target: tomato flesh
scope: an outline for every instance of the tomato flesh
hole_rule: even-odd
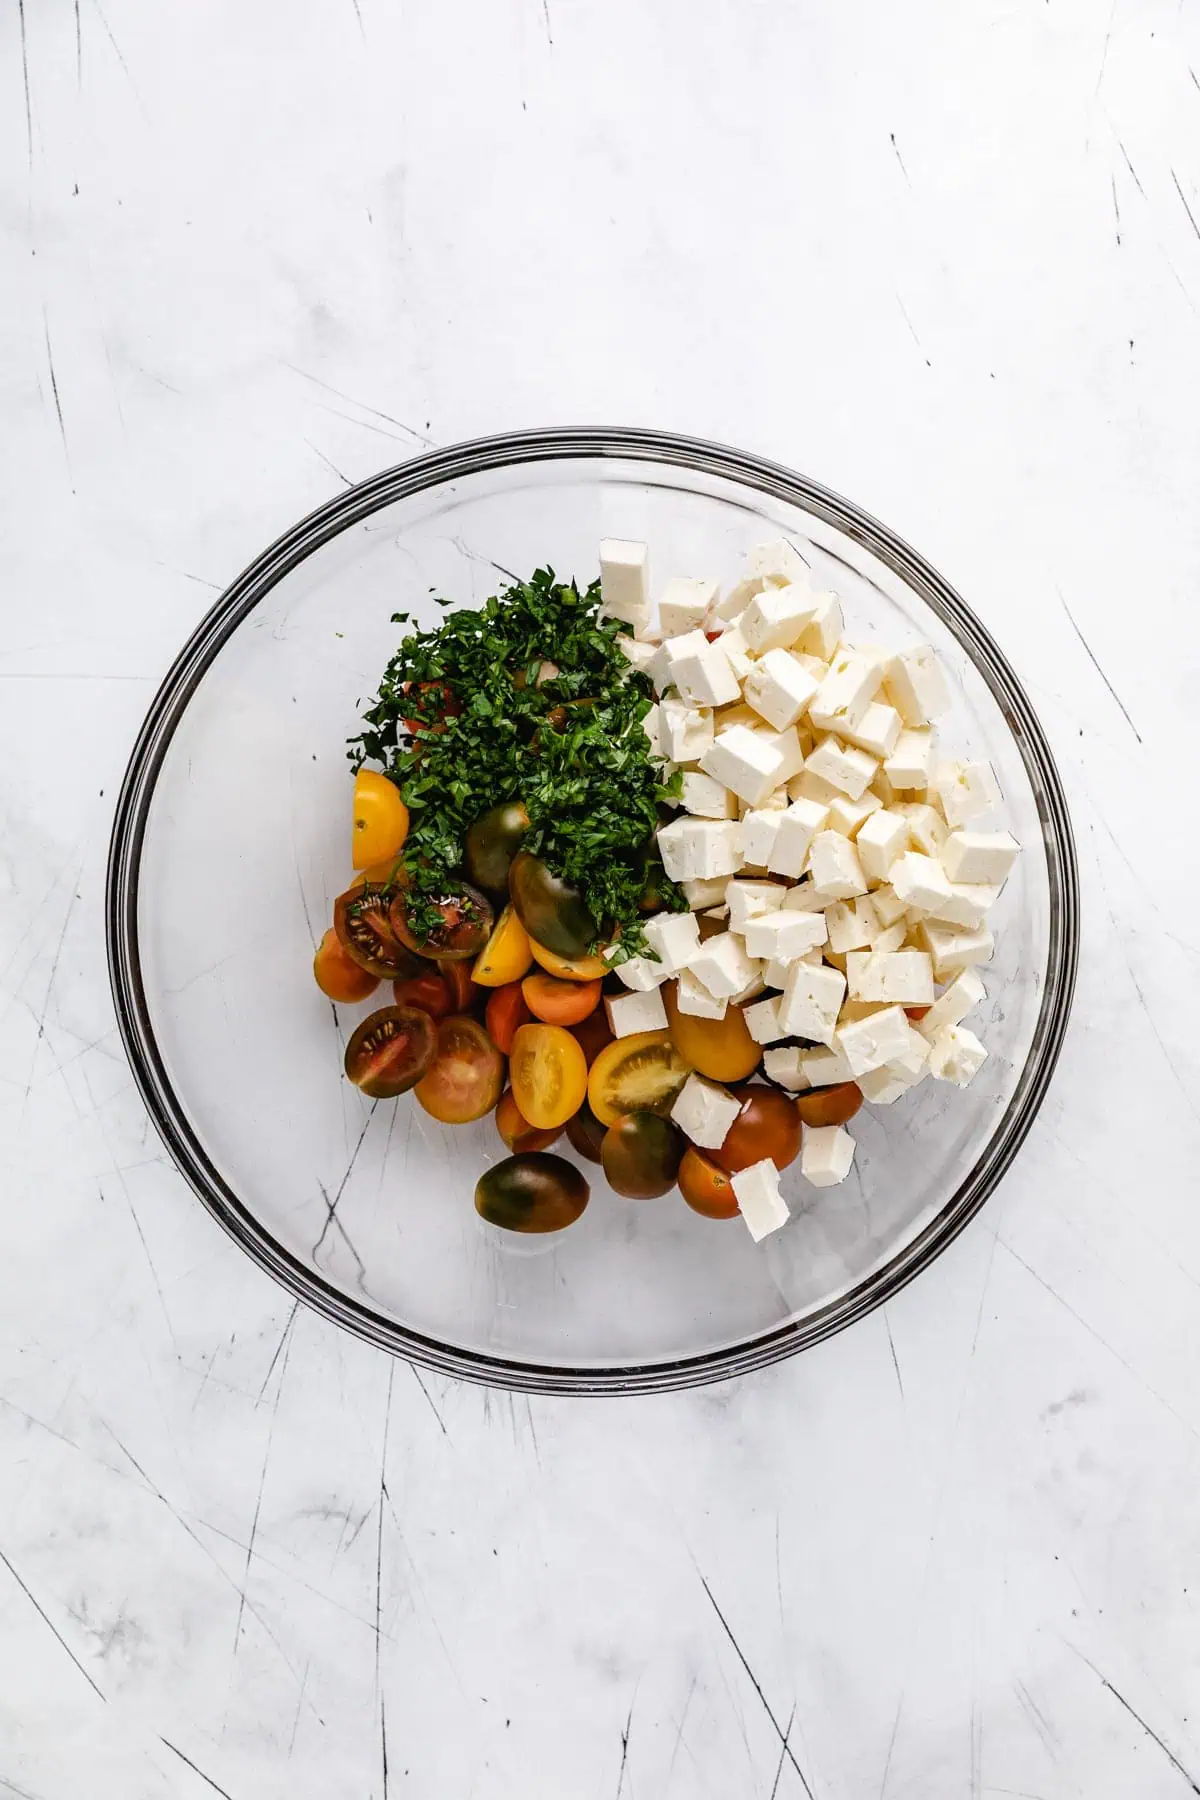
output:
[[[494,988],[520,980],[533,963],[533,949],[524,927],[510,904],[504,907],[473,965],[473,978],[481,986]]]
[[[365,1093],[374,1098],[393,1098],[416,1086],[433,1060],[435,1045],[435,1027],[428,1014],[414,1007],[394,1006],[380,1009],[361,1022],[347,1045],[344,1061],[346,1076]]]
[[[504,1060],[477,1019],[454,1014],[438,1023],[433,1059],[415,1088],[417,1101],[433,1117],[444,1123],[463,1124],[482,1117],[496,1106],[503,1084]]]
[[[494,916],[491,904],[481,892],[466,884],[457,892],[435,898],[430,902],[437,920],[423,937],[412,924],[416,906],[415,898],[405,891],[396,892],[391,902],[389,919],[396,937],[412,951],[435,960],[457,960],[476,956],[486,943],[492,931]]]
[[[576,1039],[562,1027],[537,1023],[522,1026],[516,1032],[511,1055],[510,1072],[514,1099],[522,1114],[538,1129],[562,1127],[578,1109],[587,1089],[587,1066],[583,1051]]]
[[[417,975],[393,982],[393,996],[396,1004],[413,1006],[425,1011],[435,1021],[445,1017],[455,1010],[447,982],[440,973],[432,968]]]
[[[730,1175],[693,1145],[686,1151],[679,1169],[678,1184],[684,1200],[691,1209],[705,1217],[715,1219],[728,1219],[737,1216],[740,1210]]]
[[[379,985],[379,978],[369,973],[346,952],[334,930],[330,928],[324,934],[313,960],[314,977],[319,988],[331,1000],[347,1004],[357,1002],[369,997]]]
[[[667,1031],[651,1031],[615,1040],[598,1054],[588,1075],[588,1102],[595,1116],[608,1127],[623,1114],[641,1111],[668,1112],[692,1068],[681,1055]]]
[[[485,1020],[488,1032],[498,1049],[505,1055],[511,1055],[516,1032],[523,1025],[531,1022],[531,1015],[525,1002],[520,982],[515,982],[491,991],[486,1005]]]
[[[397,893],[395,886],[363,880],[337,898],[334,910],[334,928],[340,944],[350,958],[370,974],[382,978],[404,978],[420,972],[425,961],[397,936],[392,920],[392,905]]]
[[[736,1086],[731,1091],[741,1103],[741,1110],[720,1147],[712,1152],[712,1159],[728,1173],[735,1173],[769,1157],[780,1170],[786,1167],[799,1155],[802,1136],[802,1122],[795,1103],[789,1096],[764,1086]]]

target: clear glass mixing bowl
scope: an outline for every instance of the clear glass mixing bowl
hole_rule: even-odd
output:
[[[108,927],[111,978],[125,1047],[154,1124],[193,1190],[243,1248],[297,1296],[349,1329],[411,1360],[469,1379],[534,1390],[587,1392],[665,1389],[726,1377],[803,1349],[880,1304],[937,1255],[987,1198],[1018,1150],[1046,1090],[1068,1021],[1078,942],[1077,872],[1063,791],[1042,731],[1006,660],[965,604],[915,552],[850,503],[781,467],[708,443],[637,430],[545,430],[468,443],[391,469],[334,499],[275,542],[221,597],[170,670],[137,740],[117,811],[110,860]],[[410,1099],[371,1103],[341,1078],[342,1046],[365,1006],[334,1012],[310,980],[311,953],[346,882],[349,779],[345,745],[399,635],[390,614],[407,608],[421,624],[439,616],[430,592],[478,605],[506,578],[545,565],[589,581],[602,536],[646,539],[659,576],[691,571],[731,578],[750,544],[784,534],[844,599],[850,635],[898,646],[926,639],[940,652],[956,694],[945,736],[950,749],[991,759],[1024,852],[995,912],[997,944],[982,1021],[991,1057],[969,1091],[927,1081],[895,1105],[859,1113],[855,1169],[844,1186],[815,1191],[789,1170],[790,1225],[758,1246],[739,1223],[702,1220],[675,1195],[650,1204],[619,1200],[589,1164],[594,1199],[578,1225],[553,1240],[509,1237],[481,1223],[471,1201],[479,1170],[504,1153],[491,1118],[467,1129],[438,1126]]]

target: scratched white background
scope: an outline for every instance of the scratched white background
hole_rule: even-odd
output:
[[[458,0],[0,0],[0,1210],[0,1795],[29,1800],[693,1800],[983,1800],[1167,1800],[1200,1788],[1200,1094],[1195,751],[1200,553],[1200,0]],[[514,1400],[414,1374],[293,1306],[219,1234],[157,1150],[116,1043],[102,955],[102,869],[113,797],[138,720],[171,656],[220,588],[278,531],[337,488],[421,447],[512,425],[639,422],[704,433],[778,457],[856,498],[918,545],[969,596],[1019,668],[1051,736],[1073,804],[1086,895],[1081,993],[1058,1079],[1017,1167],[965,1237],[886,1311],[800,1359],[732,1387],[625,1403]]]

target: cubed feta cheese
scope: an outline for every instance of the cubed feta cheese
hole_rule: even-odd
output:
[[[808,1084],[813,1087],[838,1085],[855,1079],[840,1049],[836,1048],[816,1047],[802,1051],[800,1061],[802,1071]]]
[[[902,855],[891,867],[888,873],[890,883],[896,895],[910,912],[914,909],[922,913],[929,913],[951,899],[951,888],[940,862],[934,858],[915,851],[909,851]]]
[[[847,978],[850,998],[895,1003],[903,1006],[930,1005],[934,998],[933,965],[929,954],[919,950],[884,952],[850,952],[847,957]]]
[[[874,1012],[867,1017],[846,1023],[837,1028],[836,1043],[856,1077],[890,1062],[907,1051],[910,1032],[908,1019],[902,1007],[893,1005]]]
[[[659,709],[662,745],[666,755],[678,763],[698,762],[713,741],[714,733],[713,717],[711,711],[692,707],[682,700],[670,697],[660,702]]]
[[[855,1146],[853,1139],[843,1126],[811,1127],[805,1131],[801,1155],[801,1173],[813,1186],[826,1187],[839,1184],[848,1176],[853,1162]]]
[[[872,946],[880,933],[877,915],[868,897],[862,896],[852,902],[835,901],[825,911],[829,945],[835,952],[842,953]]]
[[[892,658],[885,671],[889,697],[907,726],[922,726],[930,723],[950,706],[950,694],[944,673],[932,648],[927,645],[920,645]]]
[[[893,888],[889,885],[884,885],[872,891],[871,898],[874,909],[881,925],[885,929],[905,920],[905,905],[896,896]]]
[[[601,541],[599,549],[602,607],[603,613],[632,625],[640,633],[648,625],[650,609],[648,586],[648,552],[645,543],[613,539]]]
[[[831,902],[834,896],[823,893],[810,878],[785,891],[783,905],[784,909],[805,912],[823,912]]]
[[[769,871],[795,880],[801,875],[817,834],[824,830],[829,808],[806,797],[792,802],[784,813],[778,815],[780,822],[766,865]]]
[[[692,1072],[688,1077],[671,1110],[671,1118],[691,1141],[701,1148],[719,1149],[741,1109],[742,1103],[721,1086]]]
[[[792,1091],[798,1092],[808,1087],[809,1083],[801,1067],[801,1051],[797,1045],[766,1049],[763,1058],[763,1068],[767,1078]]]
[[[740,685],[718,640],[710,642],[702,631],[694,631],[668,641],[662,646],[668,662],[669,678],[683,700],[693,705],[711,708],[736,702],[740,697]]]
[[[735,816],[736,798],[722,784],[700,771],[689,770],[683,775],[681,801],[685,811],[692,815],[717,819],[724,819]]]
[[[668,978],[669,972],[661,962],[641,955],[630,958],[616,967],[617,976],[628,989],[638,992],[647,992],[655,990]]]
[[[650,675],[661,648],[656,642],[621,634],[616,640],[618,645],[629,661],[633,668]]]
[[[883,771],[893,787],[900,790],[926,788],[931,770],[935,735],[932,727],[907,727],[901,731],[894,748],[883,762]]]
[[[747,920],[743,934],[747,950],[753,957],[790,963],[826,942],[827,925],[825,914],[777,909]]]
[[[735,879],[726,884],[725,899],[729,909],[730,929],[743,931],[749,920],[770,912],[782,906],[788,890],[778,883],[739,879]]]
[[[703,770],[730,789],[751,807],[756,807],[783,780],[784,755],[774,742],[745,725],[735,725],[719,734],[700,759]]]
[[[763,979],[765,988],[780,991],[785,987],[791,964],[778,959],[769,959],[763,963]],[[806,957],[823,960],[819,951],[806,953]]]
[[[689,963],[690,972],[716,997],[734,998],[745,989],[759,971],[757,961],[749,956],[740,937],[728,931],[712,937],[703,942]]]
[[[682,913],[662,912],[648,919],[644,927],[646,939],[666,970],[673,974],[687,966],[700,943],[699,923],[690,912]]]
[[[960,1024],[967,1014],[986,999],[986,990],[983,982],[971,967],[960,972],[916,1024],[916,1030],[924,1039],[931,1039],[946,1027]]]
[[[743,1008],[743,1018],[750,1034],[755,1042],[765,1046],[775,1043],[789,1035],[781,1026],[779,1020],[779,998],[769,997]]]
[[[815,609],[812,618],[804,630],[798,642],[798,649],[828,662],[834,654],[842,637],[844,626],[842,608],[838,598],[833,592],[822,592],[814,595]]]
[[[746,864],[760,868],[767,868],[774,851],[782,819],[785,815],[777,810],[764,808],[747,810],[742,817],[743,838],[742,851]]]
[[[736,676],[740,682],[744,682],[754,665],[739,626],[735,625],[722,633],[719,640],[720,646]]]
[[[772,648],[758,662],[753,663],[743,677],[743,692],[745,700],[766,720],[778,730],[784,730],[798,722],[817,690],[817,682],[801,662],[786,649]]]
[[[903,815],[885,809],[874,813],[860,827],[855,842],[863,873],[869,882],[881,884],[889,881],[891,870],[907,849],[910,840],[909,823]]]
[[[951,1082],[960,1087],[966,1087],[984,1063],[988,1054],[985,1047],[976,1035],[963,1025],[946,1025],[934,1036],[929,1045],[929,1069],[935,1079]]]
[[[859,722],[879,687],[882,674],[881,659],[874,653],[843,644],[830,660],[829,670],[808,710],[813,724],[821,730],[834,730],[839,714],[852,724]]]
[[[843,744],[834,736],[828,735],[819,740],[811,756],[805,760],[805,770],[827,781],[841,792],[856,800],[864,793],[877,767],[876,760],[864,751]]]
[[[656,704],[652,704],[642,721],[642,727],[649,742],[651,755],[660,758],[666,757],[669,753],[664,742],[661,708]]]
[[[665,871],[670,879],[680,881],[732,876],[741,864],[741,827],[738,821],[700,819],[682,817],[659,829],[657,836]]]
[[[785,783],[804,769],[805,755],[798,730],[794,726],[776,734],[760,722],[760,733],[766,742],[779,750],[782,758],[782,770],[777,786]]]
[[[838,970],[797,960],[792,966],[780,1005],[780,1022],[786,1034],[805,1038],[816,1044],[832,1045],[842,998],[846,989],[846,979]]]
[[[827,824],[829,829],[837,831],[851,839],[856,840],[863,824],[875,812],[880,810],[882,804],[876,795],[868,790],[860,799],[853,799],[841,792],[829,803]]]
[[[677,578],[669,581],[660,598],[659,609],[661,630],[664,638],[672,638],[702,627],[718,597],[719,589],[715,581],[691,578]]]
[[[706,1019],[719,1020],[724,1018],[729,1004],[728,998],[724,996],[717,998],[689,971],[683,971],[678,978],[677,1001],[679,1013]]]
[[[966,884],[950,883],[950,899],[928,909],[931,919],[973,929],[980,927],[1001,891],[999,887],[979,884]]]
[[[938,797],[949,825],[953,828],[959,828],[984,815],[1001,802],[1001,795],[991,764],[985,761],[953,761],[940,764],[935,770],[932,785]]]
[[[724,901],[727,884],[727,877],[685,880],[682,885],[690,910],[697,911],[705,910]]]
[[[868,753],[878,761],[890,755],[900,737],[902,725],[898,712],[883,701],[871,701],[856,723],[846,719],[834,728],[836,734],[852,745]]]
[[[907,919],[905,918],[879,931],[871,946],[875,950],[888,953],[902,949],[905,945],[908,933]]]
[[[770,1159],[764,1159],[731,1175],[731,1181],[741,1214],[753,1239],[758,1242],[787,1223],[790,1215],[780,1192],[778,1168]]]
[[[754,655],[763,656],[773,648],[785,648],[795,643],[813,616],[815,609],[815,598],[806,584],[795,583],[780,587],[765,587],[751,599],[738,623],[748,648]]]
[[[973,930],[938,924],[927,920],[920,925],[920,935],[930,954],[934,973],[938,981],[947,981],[962,970],[990,961],[994,952],[994,939],[991,932],[982,927]]]
[[[809,854],[809,870],[816,886],[829,896],[840,899],[851,898],[867,892],[867,885],[859,860],[855,844],[839,833],[823,829],[814,836]]]
[[[948,830],[940,811],[930,804],[922,802],[903,802],[892,808],[908,821],[910,839],[914,848],[923,854],[939,858],[948,836]]]
[[[667,1029],[667,1017],[661,992],[657,988],[647,992],[633,992],[626,995],[606,997],[605,1003],[610,1026],[616,1039],[639,1033]]]
[[[858,1079],[865,1098],[877,1104],[891,1104],[923,1079],[928,1072],[928,1043],[910,1028],[908,1045],[905,1050],[886,1065],[863,1074]]]
[[[806,768],[789,782],[787,789],[789,797],[793,801],[804,798],[814,800],[817,804],[828,807],[841,796],[840,790],[820,776]]]
[[[1003,885],[1020,851],[1018,841],[1008,832],[980,832],[959,829],[951,832],[947,838],[942,853],[942,860],[946,873],[953,883]]]

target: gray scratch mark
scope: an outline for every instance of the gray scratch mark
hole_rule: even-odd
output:
[[[367,403],[361,401],[284,359],[285,366],[302,377],[352,405],[356,406],[378,418],[398,427],[410,436],[430,447],[435,447],[435,441],[399,419]]]
[[[273,1440],[291,1347],[290,1339],[280,1369],[275,1401],[267,1434],[267,1439],[247,1549],[239,1600],[232,1663],[236,1662],[247,1601],[246,1597],[261,1511],[262,1501],[273,1444]],[[231,1684],[233,1676],[233,1667],[231,1663]]]
[[[1117,0],[1112,0],[1100,64],[1094,94],[1098,94],[1104,76],[1114,24]]]
[[[450,1435],[440,1411],[429,1392],[419,1371],[414,1364],[408,1363],[410,1371],[435,1417],[442,1433],[448,1440]]]
[[[1143,199],[1147,198],[1145,191],[1122,141],[1118,139],[1118,146],[1136,186]]]
[[[676,1736],[667,1773],[669,1783],[671,1774],[675,1766],[683,1738],[688,1713],[697,1685],[698,1678],[694,1673],[691,1678],[678,1724]]]
[[[102,1702],[107,1704],[106,1697],[37,1600],[4,1552],[0,1549],[0,1560],[72,1662]]]
[[[160,559],[154,559],[158,566],[168,569],[191,581],[216,592],[222,592],[221,584],[203,578],[191,572],[161,561]]]
[[[31,1791],[18,1786],[7,1778],[0,1777],[0,1789],[7,1793],[17,1796],[19,1800],[39,1800],[38,1796],[34,1795]]]
[[[1061,604],[1075,633],[1089,658],[1140,745],[1144,742],[1127,709],[1097,659],[1070,610],[1061,591],[1056,587]]]
[[[1119,248],[1121,243],[1120,220],[1120,215],[1118,199],[1115,183],[1115,175],[1110,175],[1111,190],[1116,224],[1116,242]]]
[[[904,1389],[892,1332],[886,1309],[883,1309],[883,1315],[888,1342],[900,1394],[902,1401],[904,1398]]]
[[[879,1800],[883,1800],[888,1782],[893,1755],[903,1708],[906,1690],[902,1690],[894,1719],[885,1760],[879,1795]]]
[[[1200,1786],[1182,1762],[1176,1757],[1163,1740],[1131,1705],[1115,1686],[1077,1646],[1068,1643],[1069,1648],[1086,1664],[1102,1685],[1122,1706],[1158,1746],[1171,1764],[1187,1783],[1194,1794],[1200,1795]]]
[[[280,1356],[288,1343],[299,1309],[299,1301],[294,1301],[278,1343],[260,1387],[256,1401],[256,1406],[261,1402]]]
[[[295,1746],[302,1709],[311,1663],[306,1663],[299,1693],[289,1742],[288,1759],[290,1761],[294,1753]]]
[[[80,0],[74,0],[74,13],[77,87],[81,89],[82,81],[82,44],[81,11]]]
[[[1183,191],[1176,174],[1172,166],[1170,173],[1177,192],[1186,212],[1194,234],[1200,239],[1200,227]]]
[[[788,1748],[788,1743],[796,1712],[796,1707],[794,1703],[789,1717],[770,1793],[770,1800],[776,1800],[779,1785]]]
[[[164,1291],[127,1184],[120,1170],[114,1169],[125,1198],[150,1272],[170,1338],[175,1351],[177,1360],[181,1360],[181,1351],[166,1304]],[[97,1183],[102,1201],[105,1197],[102,1185]]]
[[[721,1610],[703,1573],[697,1570],[701,1584],[763,1707],[783,1746],[783,1754],[793,1768],[810,1800],[814,1800],[812,1790],[788,1742],[787,1738],[766,1698],[762,1688]]]
[[[386,1707],[384,1697],[381,1693],[380,1700],[381,1763],[382,1776],[383,1800],[388,1800],[389,1782],[386,1718]]]
[[[71,461],[69,447],[57,380],[47,314],[43,308],[45,342],[49,374],[54,405],[69,475],[71,472]]]
[[[305,437],[304,441],[308,446],[347,487],[352,487],[354,484],[317,445]]]
[[[331,1226],[336,1225],[342,1238],[358,1266],[358,1285],[365,1291],[366,1267],[337,1215],[337,1208],[358,1156],[375,1112],[378,1102],[374,1100],[370,1109],[337,1190],[331,1201],[325,1185],[318,1180],[318,1187],[327,1210],[327,1217],[317,1241],[312,1248],[311,1254],[315,1260],[326,1239]]]
[[[619,1800],[623,1789],[625,1776],[633,1710],[636,1699],[636,1686],[624,1726],[620,1734],[622,1749],[615,1800]]]
[[[919,351],[926,362],[926,366],[931,368],[931,362],[925,354],[910,317],[897,289],[893,285],[893,290],[900,310],[907,326]]]
[[[359,0],[351,0],[360,34],[364,43],[366,42],[366,35]]]
[[[99,0],[93,0],[93,5],[116,56],[133,92],[143,116],[148,118],[142,98],[117,41],[100,6]]]
[[[554,40],[552,31],[548,0],[541,0],[544,25],[549,46],[552,50],[554,46]]]
[[[226,1800],[232,1800],[226,1790],[220,1786],[186,1755],[168,1740],[160,1736],[159,1740],[162,1744],[191,1769],[211,1788]]]
[[[394,1360],[389,1369],[384,1428],[381,1448],[375,1596],[374,1645],[374,1681],[380,1709],[380,1750],[384,1800],[387,1800],[388,1772],[385,1700],[381,1682],[381,1612],[383,1533],[385,1505],[390,1506],[387,1484],[387,1461],[395,1367]]]
[[[907,184],[911,187],[911,182],[902,156],[899,150],[895,134],[889,133],[890,142]]]
[[[34,157],[31,97],[24,0],[18,0],[18,14],[23,76],[29,170],[32,175]]]

